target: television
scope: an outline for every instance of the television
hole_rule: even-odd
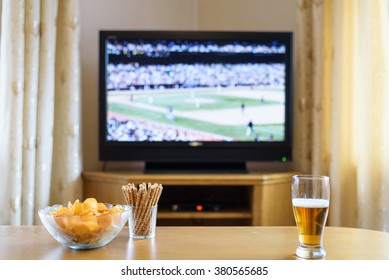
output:
[[[145,172],[247,172],[247,162],[289,162],[292,158],[292,101],[293,65],[292,56],[293,34],[288,32],[198,31],[170,31],[100,30],[99,35],[99,159],[104,162],[115,161],[144,161]]]

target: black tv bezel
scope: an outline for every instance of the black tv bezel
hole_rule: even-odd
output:
[[[163,30],[159,31],[143,30],[100,30],[99,35],[99,121],[98,125],[99,131],[99,160],[104,162],[113,161],[139,161],[144,162],[153,168],[160,165],[173,166],[172,168],[194,169],[192,164],[206,167],[220,165],[225,170],[230,163],[240,166],[248,162],[291,162],[292,156],[293,90],[293,32],[274,32],[218,31],[173,31]],[[112,142],[106,141],[106,108],[107,104],[106,91],[105,43],[107,39],[116,39],[114,38],[132,39],[154,39],[158,38],[165,39],[221,40],[274,40],[284,42],[286,46],[286,68],[285,91],[286,95],[285,102],[285,141],[279,142],[163,142]]]

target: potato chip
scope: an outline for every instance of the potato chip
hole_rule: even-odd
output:
[[[82,221],[80,216],[68,216],[67,218],[71,229],[70,230],[71,234],[76,235],[90,234],[90,231],[88,226]]]
[[[90,215],[86,216],[81,216],[81,220],[84,225],[88,228],[88,233],[97,232],[100,228],[99,223],[98,225],[97,217],[93,215]]]
[[[124,211],[117,205],[113,207],[107,212],[111,214],[120,212]]]
[[[83,209],[86,210],[92,210],[96,212],[98,211],[98,203],[96,199],[94,198],[87,198],[87,200],[86,198],[82,204]]]
[[[81,214],[83,210],[83,206],[82,205],[79,201],[80,200],[76,200],[74,204],[69,208],[68,209],[67,216],[72,216],[79,215]]]
[[[111,216],[108,214],[103,214],[98,216],[97,215],[97,220],[99,225],[100,225],[101,228],[106,229],[104,228],[109,228],[111,226],[112,222]]]
[[[98,203],[98,204],[97,208],[99,213],[103,213],[110,210],[108,208],[104,203]]]
[[[57,216],[59,216],[66,215],[66,214],[68,210],[68,208],[64,207],[61,205],[57,210],[57,211],[52,212],[52,215]]]
[[[57,224],[64,230],[66,231],[70,231],[71,228],[68,221],[66,216],[60,215],[59,216],[55,216],[54,219]]]

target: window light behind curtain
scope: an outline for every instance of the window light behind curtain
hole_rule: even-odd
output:
[[[339,226],[348,226],[389,231],[389,18],[388,0],[320,0],[316,1],[300,0],[298,8],[299,25],[298,30],[298,65],[296,103],[295,143],[297,143],[294,159],[298,159],[299,169],[308,172],[326,174],[330,175],[332,183],[329,224]]]

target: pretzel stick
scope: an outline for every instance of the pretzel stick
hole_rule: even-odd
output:
[[[145,185],[143,184],[141,184],[137,192],[137,198],[135,207],[133,207],[133,214],[132,212],[134,223],[133,222],[134,229],[139,222],[140,222],[139,217],[142,210],[144,206],[147,195],[147,189]],[[133,232],[136,234],[137,234],[137,232]]]
[[[135,203],[136,205],[137,193],[137,189],[134,184],[130,184],[130,191],[131,193],[130,198],[131,202],[131,206],[136,206]]]
[[[152,205],[154,206],[157,205],[163,190],[163,186],[161,184],[157,184],[157,194],[155,198],[155,200],[154,200]]]
[[[143,225],[141,229],[141,233],[144,235],[147,235],[151,233],[151,229],[152,211],[152,207],[154,207],[156,206],[158,202],[163,189],[161,184],[155,184],[151,187],[153,187],[154,191],[152,196],[151,197],[149,206],[145,215],[145,219],[143,223],[142,222]]]
[[[136,232],[140,234],[142,233],[142,229],[144,226],[145,221],[146,223],[146,218],[148,213],[151,206],[152,198],[154,195],[155,191],[155,187],[149,184],[147,195],[147,199],[146,204],[141,210],[140,216],[139,217],[139,221],[136,226],[135,231]]]
[[[130,187],[127,185],[123,185],[122,187],[122,191],[125,197],[126,202],[128,205],[132,205],[131,200],[130,191]]]
[[[135,206],[133,205],[137,202],[136,201],[134,198],[134,189],[135,191],[135,199],[136,197],[136,189],[134,185],[132,184],[122,185],[122,191],[125,197],[126,203],[131,206]]]

